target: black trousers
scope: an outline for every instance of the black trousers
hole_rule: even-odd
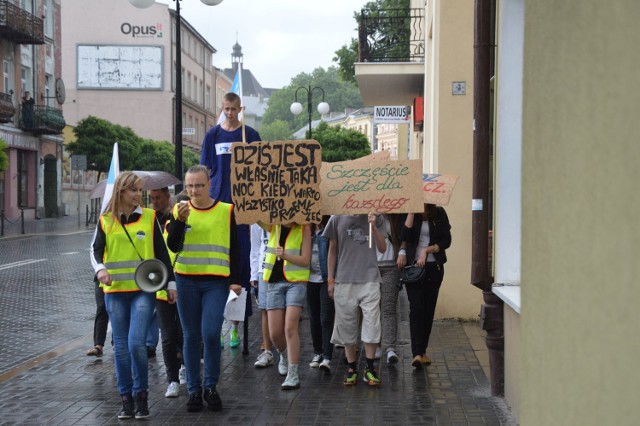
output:
[[[308,282],[307,285],[307,303],[309,311],[310,328],[315,354],[322,354],[325,359],[332,359],[333,345],[331,342],[331,338],[333,331],[335,311],[334,303],[328,294],[328,286],[327,282],[319,283]]]
[[[94,323],[94,331],[93,333],[94,345],[98,345],[104,347],[107,333],[109,318],[105,305],[104,294],[102,287],[100,287],[99,282],[95,284],[94,294],[95,292],[96,312]]]
[[[410,329],[412,356],[423,355],[427,349],[432,328],[433,322],[439,291],[444,275],[444,269],[443,265],[438,265],[434,262],[427,262],[425,267],[426,273],[422,282],[405,285],[410,307]]]
[[[178,357],[178,352],[182,350],[183,342],[183,338],[181,326],[178,313],[177,304],[171,304],[165,301],[156,299],[155,304],[157,317],[159,325],[161,337],[163,358],[166,368],[167,382],[179,382],[179,370],[181,365],[181,361]]]

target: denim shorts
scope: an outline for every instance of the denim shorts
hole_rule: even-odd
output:
[[[258,279],[258,308],[261,310],[266,310],[267,308],[268,289],[269,283],[265,282],[263,279],[262,271],[261,273],[260,271]]]
[[[267,310],[278,309],[284,309],[288,306],[296,306],[303,307],[306,303],[306,282],[294,283],[283,281],[284,282],[268,283]]]

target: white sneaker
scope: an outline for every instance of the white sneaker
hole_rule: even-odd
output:
[[[170,382],[167,388],[165,395],[165,397],[170,398],[175,398],[179,396],[179,383],[177,382]]]
[[[320,370],[324,371],[326,373],[330,373],[331,371],[330,360],[328,359],[323,359],[321,363],[319,365]]]
[[[298,373],[298,365],[291,364],[288,369],[288,373],[284,382],[282,383],[281,388],[283,390],[292,390],[300,388],[300,383]]]
[[[387,364],[389,365],[396,364],[398,361],[398,357],[394,350],[389,350],[387,353]]]
[[[264,368],[273,364],[273,354],[269,351],[264,351],[257,357],[257,360],[254,364],[255,367],[260,368]]]
[[[288,372],[288,363],[287,354],[286,350],[284,351],[279,353],[280,357],[279,363],[278,366],[278,371],[281,376],[287,376]]]
[[[187,383],[186,370],[185,366],[181,366],[181,367],[179,370],[179,382],[182,386],[183,385]]]
[[[309,364],[311,368],[318,368],[322,359],[322,355],[320,354],[314,354],[314,355],[310,364]]]
[[[380,347],[377,347],[375,352],[375,356],[374,358],[376,359],[380,359],[382,355],[382,351]]]

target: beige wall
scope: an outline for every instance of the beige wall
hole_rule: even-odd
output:
[[[450,205],[446,208],[452,227],[452,247],[447,251],[448,259],[445,277],[436,311],[436,318],[460,317],[477,319],[482,301],[481,292],[470,284],[471,259],[471,210],[473,161],[472,157],[473,135],[472,127],[473,115],[473,0],[433,0],[427,7],[427,30],[432,29],[427,41],[426,61],[424,142],[422,154],[424,172],[460,175]],[[466,96],[452,96],[452,85],[454,81],[466,81]],[[416,148],[420,145],[414,144],[411,149]]]
[[[638,335],[639,313],[640,241],[638,181],[637,172],[640,161],[640,122],[637,111],[640,92],[637,19],[640,15],[640,4],[637,0],[562,2],[551,0],[526,1],[525,30],[523,136],[522,325],[522,376],[520,416],[522,425],[630,425],[638,423],[638,396],[640,339]]]

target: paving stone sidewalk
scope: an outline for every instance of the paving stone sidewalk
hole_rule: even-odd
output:
[[[312,353],[307,318],[301,322],[302,359],[300,369],[301,389],[293,391],[280,391],[282,377],[278,375],[276,365],[263,369],[256,369],[253,365],[260,346],[258,316],[254,315],[250,321],[250,355],[242,355],[241,349],[224,348],[221,380],[218,386],[224,405],[223,412],[187,413],[185,407],[187,399],[185,386],[181,386],[180,398],[168,399],[163,396],[166,388],[164,369],[160,356],[150,361],[150,424],[165,425],[185,424],[266,425],[468,425],[510,425],[515,423],[503,399],[490,396],[489,384],[460,321],[435,321],[430,354],[434,364],[422,370],[416,370],[410,365],[411,355],[408,343],[408,320],[406,296],[403,291],[400,300],[401,313],[399,354],[401,361],[394,366],[381,365],[382,386],[374,389],[363,383],[355,387],[343,387],[342,380],[347,367],[343,360],[344,352],[336,349],[330,376],[308,366]],[[103,358],[86,357],[84,350],[92,345],[90,335],[75,343],[72,350],[54,357],[0,384],[0,425],[78,425],[119,424],[116,414],[120,407],[117,394],[112,349],[107,347]],[[364,368],[364,360],[360,357],[360,368]],[[87,330],[91,329],[92,322],[87,322]]]

